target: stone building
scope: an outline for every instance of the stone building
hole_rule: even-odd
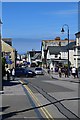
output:
[[[2,53],[2,57],[5,57],[6,59],[6,65],[7,63],[9,68],[15,67],[16,63],[16,49],[12,47],[12,41],[10,37],[9,39],[7,38],[1,40]]]

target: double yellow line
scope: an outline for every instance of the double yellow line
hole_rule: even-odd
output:
[[[24,86],[29,93],[32,97],[35,102],[36,102],[38,106],[42,106],[42,105],[39,101],[38,99],[31,90],[27,85],[24,85]],[[47,119],[50,120],[55,120],[53,118],[48,111],[47,111],[45,107],[41,107],[43,108],[40,108],[44,114]],[[23,82],[21,80],[20,82],[23,84]]]

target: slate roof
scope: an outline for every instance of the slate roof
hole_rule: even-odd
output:
[[[71,51],[76,44],[76,41],[69,43],[69,48]],[[67,50],[68,49],[68,45],[66,45]]]
[[[52,54],[60,54],[60,52],[67,52],[68,48],[68,45],[64,46],[48,46],[49,53]],[[70,44],[69,42],[69,48],[70,50],[73,49],[73,48],[75,44],[75,42],[71,42]]]
[[[80,32],[79,32],[75,34],[77,39],[79,36],[80,38]]]
[[[41,53],[41,51],[28,51],[27,54],[30,54],[31,59],[33,57],[35,57],[33,56],[37,53]]]
[[[11,46],[12,46],[12,38],[2,38],[3,41]]]
[[[37,53],[30,59],[34,60],[37,59],[41,57],[41,53]]]
[[[64,50],[65,52],[66,50],[64,46],[48,46],[49,53],[52,54],[60,54],[60,52]]]

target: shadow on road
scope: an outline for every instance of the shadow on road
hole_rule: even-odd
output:
[[[15,81],[3,80],[2,83],[3,86],[12,86],[20,84],[18,81]]]
[[[3,111],[9,108],[11,106],[7,106],[0,108],[2,111]]]

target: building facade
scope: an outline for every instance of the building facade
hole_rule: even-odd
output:
[[[68,46],[68,39],[61,40],[60,37],[56,37],[54,40],[42,40],[41,52],[42,51],[42,65],[43,65],[43,67],[47,67],[47,61],[46,60],[48,57],[47,57],[47,48],[48,48],[48,46],[52,46],[54,48],[55,46],[56,48],[59,47],[59,48],[63,46]],[[66,60],[68,58],[68,52],[66,51],[66,52],[61,52],[61,53],[59,52],[59,53],[56,58],[58,57],[58,58],[61,57],[61,58],[65,58],[66,57]],[[74,40],[69,40],[69,44],[72,43],[74,44]],[[69,50],[70,54],[73,55],[74,53],[72,50]],[[72,62],[73,62],[73,57],[72,58],[70,57],[70,59],[72,59]],[[55,53],[53,57],[54,59]],[[58,50],[57,48],[56,50]],[[55,49],[54,50],[55,51]],[[74,64],[72,63],[72,64]],[[63,57],[64,56],[64,57]]]
[[[27,51],[27,62],[29,62],[31,66],[32,63],[36,63],[37,65],[38,62],[42,62],[41,59],[41,51],[37,51],[31,50],[33,51]]]
[[[17,54],[16,50],[12,47],[11,39],[10,39],[10,42],[8,41],[8,42],[5,42],[7,40],[5,39],[5,41],[4,41],[4,39],[1,40],[1,47],[2,47],[2,57],[5,57],[6,60],[6,65],[8,65],[9,68],[11,69],[16,66],[16,54]],[[8,38],[7,39],[8,40]],[[8,44],[9,43],[9,44]]]
[[[67,52],[68,46],[48,46],[47,51],[47,59],[46,57],[47,61],[47,66],[49,66],[51,70],[52,68],[54,70],[57,66],[62,65],[67,65],[68,63],[68,50]],[[73,66],[74,64],[74,51],[75,50],[71,49],[71,45],[70,44],[69,51],[69,56],[70,66]],[[72,48],[73,46],[73,45],[76,43],[72,44]]]
[[[78,68],[80,67],[80,32],[79,32],[75,34],[76,38],[76,44],[74,48],[74,65],[77,69]]]

